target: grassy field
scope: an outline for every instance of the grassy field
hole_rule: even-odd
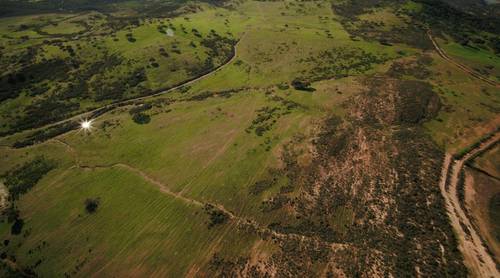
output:
[[[429,122],[425,125],[436,142],[443,147],[452,151],[456,151],[466,147],[485,134],[494,130],[500,123],[500,119],[498,116],[498,111],[500,104],[498,89],[485,83],[481,84],[457,68],[445,63],[438,55],[434,55],[434,59],[433,71],[436,75],[433,79],[433,83],[439,93],[443,106],[437,119]]]
[[[57,141],[50,141],[27,152],[24,159],[18,156],[19,151],[3,149],[2,165],[27,161],[32,157],[42,154],[58,162],[58,168],[46,176],[35,189],[21,199],[19,207],[22,217],[27,220],[24,229],[32,235],[25,237],[5,237],[13,242],[8,246],[21,246],[7,249],[26,265],[35,265],[40,258],[43,262],[36,268],[37,272],[52,275],[67,273],[85,276],[98,270],[100,275],[133,271],[138,275],[185,275],[190,266],[205,263],[216,249],[228,256],[243,252],[257,239],[250,235],[236,236],[234,227],[207,228],[208,217],[200,207],[167,196],[136,174],[119,168],[84,170],[73,168],[76,162],[80,166],[108,165],[123,163],[138,169],[184,196],[201,202],[216,203],[243,217],[266,220],[259,208],[261,199],[249,195],[247,188],[265,174],[266,169],[278,163],[280,146],[292,135],[308,129],[312,119],[320,116],[342,97],[320,90],[316,93],[290,92],[277,94],[308,107],[282,116],[264,136],[257,136],[254,131],[246,132],[256,115],[256,110],[266,106],[284,107],[281,103],[271,102],[263,91],[251,90],[241,92],[228,99],[217,97],[199,101],[182,102],[154,109],[151,123],[144,125],[135,124],[127,111],[111,114],[95,122],[97,129],[87,135],[80,132],[73,132],[57,138],[69,145],[71,149]],[[101,203],[97,213],[89,215],[84,210],[85,198],[99,198]],[[222,244],[211,246],[221,236],[225,237]],[[105,130],[101,127],[105,122],[113,124]],[[47,200],[41,207],[36,200]],[[129,266],[126,270],[119,266],[124,263]],[[157,268],[153,266],[160,262],[164,266]],[[231,233],[233,238],[223,236]],[[340,89],[345,85],[339,82]]]
[[[31,58],[33,63],[61,59],[66,63],[78,61],[79,67],[68,68],[68,78],[38,80],[34,87],[23,87],[18,95],[0,102],[0,132],[10,132],[27,115],[30,107],[42,100],[64,98],[64,103],[78,103],[79,107],[67,112],[67,116],[120,99],[134,97],[193,78],[209,59],[212,63],[210,69],[225,62],[224,51],[216,54],[206,41],[210,38],[238,40],[235,59],[219,71],[184,88],[134,104],[123,106],[96,118],[91,133],[74,130],[35,145],[17,149],[9,146],[29,134],[29,130],[0,138],[0,174],[4,174],[41,155],[57,165],[15,203],[24,222],[23,234],[11,235],[12,223],[0,222],[0,239],[9,241],[2,248],[9,262],[22,269],[31,269],[42,276],[151,276],[156,277],[211,276],[214,263],[233,268],[240,261],[278,260],[281,250],[295,250],[293,245],[283,247],[277,238],[261,233],[275,223],[300,223],[299,212],[291,206],[266,213],[262,204],[285,191],[291,174],[285,175],[258,194],[251,193],[257,182],[271,178],[273,170],[287,168],[286,149],[291,146],[298,148],[298,163],[306,169],[318,155],[313,146],[321,133],[324,121],[334,115],[351,124],[374,121],[368,132],[380,141],[367,146],[377,146],[395,136],[385,122],[375,124],[379,118],[395,116],[377,108],[393,101],[392,97],[368,107],[377,113],[373,119],[360,119],[364,111],[349,110],[363,94],[373,97],[369,81],[382,77],[391,93],[394,79],[427,82],[439,97],[441,106],[436,118],[425,120],[422,130],[444,151],[455,151],[468,145],[481,135],[499,126],[500,92],[497,88],[481,83],[441,58],[432,50],[419,48],[399,41],[389,44],[351,34],[328,1],[299,2],[230,1],[224,7],[196,3],[191,10],[168,17],[135,18],[135,3],[120,3],[124,9],[111,13],[97,12],[61,13],[0,18],[0,64],[5,65],[6,74],[19,71],[28,46],[38,49]],[[330,211],[326,221],[336,232],[347,239],[350,227],[377,220],[360,219],[351,204],[343,204]],[[485,50],[471,51],[452,43],[443,47],[454,57],[476,68],[493,64],[497,70],[500,60]],[[390,32],[396,27],[406,28],[405,18],[395,15],[397,8],[376,8],[362,13],[358,19],[381,23],[380,30]],[[423,55],[430,58],[427,77],[419,77],[416,70],[394,78],[391,72],[394,64],[420,60]],[[236,217],[210,227],[210,216],[204,208],[205,203],[220,206]],[[134,121],[135,109],[148,106],[142,113],[151,119],[145,125]],[[370,153],[366,145],[360,144],[358,150],[363,152],[350,167],[358,167]],[[309,91],[296,90],[291,82],[297,79],[311,82]],[[85,211],[85,201],[90,198],[100,202],[95,213]],[[324,268],[333,268],[333,261],[313,264],[316,275]],[[496,160],[479,158],[477,164],[493,170]],[[357,253],[345,253],[334,253],[344,258],[368,259]],[[292,200],[299,200],[302,188],[296,188],[288,192]],[[144,77],[138,84],[121,86],[142,73]],[[371,182],[352,176],[353,187]],[[75,88],[84,83],[89,89],[74,96]],[[222,258],[234,258],[231,262],[214,262],[215,253]],[[259,232],[244,228],[247,223],[257,223]],[[42,83],[48,88],[44,93],[32,94]],[[101,99],[99,93],[116,92],[117,96]],[[356,140],[368,136],[361,132],[348,137]],[[315,248],[306,257],[322,257]],[[346,244],[362,244],[355,238],[346,240]],[[412,2],[403,7],[415,10],[419,6]],[[402,127],[392,122],[394,131]],[[228,50],[228,43],[218,48]]]
[[[5,39],[1,42],[2,54],[0,61],[5,70],[2,76],[1,82],[16,82],[13,88],[8,88],[10,95],[0,105],[1,132],[8,132],[18,131],[19,121],[29,121],[30,110],[43,108],[50,109],[43,101],[49,99],[65,100],[65,104],[78,103],[77,107],[64,112],[58,115],[72,114],[113,101],[140,96],[157,89],[170,87],[200,75],[226,61],[230,48],[228,44],[215,47],[206,43],[214,34],[233,40],[237,39],[242,27],[239,27],[245,19],[237,15],[231,17],[235,24],[226,24],[224,15],[229,13],[225,10],[201,5],[200,9],[207,9],[196,14],[192,20],[188,17],[169,19],[162,18],[156,19],[130,20],[96,12],[81,13],[76,15],[66,14],[2,18],[0,33]],[[25,79],[36,79],[36,84],[31,85]],[[46,67],[51,67],[52,75],[45,74]],[[34,66],[23,69],[24,64],[31,62]],[[26,127],[37,127],[32,121]],[[207,20],[204,24],[197,18],[201,17]],[[9,76],[14,76],[14,81],[8,81]],[[44,120],[38,126],[49,122]],[[52,64],[58,65],[55,70]],[[125,84],[122,80],[129,80]]]
[[[493,80],[500,81],[500,68],[497,66],[500,62],[500,58],[489,51],[484,49],[477,48],[465,47],[456,43],[452,42],[450,43],[444,44],[444,49],[454,58],[481,72],[483,72]]]
[[[42,262],[36,270],[49,275],[58,275],[62,273],[81,276],[86,276],[92,273],[105,276],[123,273],[127,275],[184,275],[190,266],[200,261],[211,244],[230,227],[226,226],[209,229],[206,228],[207,217],[202,208],[164,195],[159,190],[136,175],[120,169],[98,170],[91,171],[73,169],[62,171],[56,174],[53,180],[42,181],[36,189],[24,198],[20,209],[27,214],[22,216],[30,220],[25,224],[32,235],[23,240],[12,239],[12,246],[22,245],[16,250],[17,258],[28,264],[34,264],[41,258]],[[85,198],[99,198],[100,204],[98,213],[89,215],[84,209]],[[42,206],[36,205],[36,211],[29,204],[37,204],[37,200],[45,200]],[[127,268],[118,267],[125,263]],[[161,268],[153,267],[161,263]]]

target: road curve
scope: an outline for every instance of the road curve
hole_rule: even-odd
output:
[[[448,153],[445,157],[439,187],[444,198],[449,218],[458,238],[459,247],[464,257],[464,262],[473,277],[500,277],[500,273],[496,267],[496,263],[494,259],[487,250],[479,233],[475,228],[460,204],[457,188],[458,186],[460,173],[467,161],[500,140],[500,132],[496,134],[475,148],[471,149],[468,153],[458,160],[453,160],[452,155]]]
[[[433,37],[430,30],[429,31],[428,29],[427,34],[433,45],[435,49],[442,58],[449,62],[453,64],[465,72],[473,77],[489,84],[498,88],[500,88],[500,83],[497,82],[486,77],[480,73],[472,69],[467,66],[456,61],[447,55],[446,53],[439,45]]]
[[[160,89],[155,93],[149,95],[132,98],[111,103],[88,111],[83,112],[65,119],[32,129],[30,130],[38,130],[69,122],[83,119],[90,118],[92,114],[97,112],[101,110],[105,110],[111,108],[130,102],[139,101],[158,96],[168,93],[197,82],[210,76],[221,70],[226,67],[234,61],[237,57],[237,47],[246,34],[246,30],[240,38],[233,47],[233,52],[231,57],[224,63],[210,71],[197,77],[184,81],[179,84],[172,87]],[[0,138],[4,138],[9,137],[16,134],[28,131],[29,129],[13,133]]]

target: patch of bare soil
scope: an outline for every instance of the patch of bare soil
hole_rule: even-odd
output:
[[[457,188],[458,188],[460,172],[462,171],[465,163],[477,154],[485,150],[500,139],[500,133],[497,134],[470,151],[460,159],[453,161],[451,155],[446,155],[442,171],[440,185],[440,189],[445,200],[447,211],[453,227],[458,237],[459,247],[464,257],[464,262],[474,276],[479,277],[499,277],[500,275],[494,259],[483,244],[480,234],[472,223],[467,214],[463,209],[459,200]],[[465,189],[466,193],[470,189]],[[465,186],[471,185],[466,183]]]
[[[466,167],[465,174],[465,206],[471,220],[483,239],[495,256],[496,262],[500,262],[500,242],[495,237],[497,227],[494,227],[492,222],[491,222],[489,209],[490,202],[495,194],[500,194],[500,180],[498,180],[488,176],[483,173],[471,168]]]
[[[465,277],[466,272],[461,255],[456,248],[456,240],[446,215],[443,199],[436,185],[439,181],[443,153],[424,135],[421,123],[433,117],[440,108],[439,99],[427,83],[419,81],[404,81],[380,77],[365,80],[366,91],[345,102],[349,116],[343,119],[333,116],[324,120],[314,138],[309,138],[312,147],[298,147],[293,144],[308,145],[306,140],[293,141],[282,150],[283,168],[271,172],[276,175],[283,175],[288,182],[284,184],[272,184],[276,180],[284,180],[278,176],[274,179],[260,181],[260,185],[265,184],[263,191],[280,185],[279,190],[262,202],[262,222],[259,227],[267,226],[268,231],[260,230],[261,239],[266,242],[272,242],[278,247],[266,257],[265,264],[256,263],[254,250],[251,257],[228,258],[218,255],[213,257],[208,266],[213,276],[272,276],[274,272],[282,276],[299,277],[337,276],[354,277],[413,276],[432,277]],[[308,163],[303,162],[305,150],[310,152]],[[257,191],[251,194],[270,195]]]
[[[8,203],[8,191],[5,185],[1,182],[0,183],[0,212],[2,212],[6,207],[7,209]]]

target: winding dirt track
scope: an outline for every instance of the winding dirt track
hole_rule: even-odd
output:
[[[251,227],[259,233],[270,236],[277,239],[297,239],[301,241],[316,241],[316,238],[293,233],[280,233],[258,223],[254,220],[239,216],[227,209],[223,205],[212,203],[199,201],[185,196],[180,192],[175,192],[169,189],[167,185],[159,181],[145,172],[131,165],[123,163],[118,163],[103,165],[84,165],[79,161],[77,151],[69,144],[59,139],[50,139],[53,142],[64,145],[74,158],[75,164],[62,173],[62,176],[66,175],[69,170],[76,169],[91,170],[121,168],[142,177],[146,181],[157,187],[161,192],[184,202],[188,204],[192,204],[201,207],[203,207],[208,204],[212,205],[227,215],[237,226],[244,227]],[[332,250],[338,250],[346,248],[350,246],[349,244],[339,243],[328,243],[328,244]]]
[[[172,87],[155,90],[158,92],[149,95],[133,98],[111,103],[88,111],[84,112],[78,114],[62,120],[45,125],[41,127],[35,128],[32,130],[38,130],[50,127],[57,125],[88,118],[94,113],[98,112],[98,111],[122,105],[129,102],[139,101],[155,97],[166,94],[197,82],[206,78],[225,68],[235,60],[237,56],[237,47],[246,34],[246,30],[240,38],[233,47],[232,55],[226,62],[215,68],[211,71],[194,78],[185,81],[179,84]],[[15,133],[4,136],[4,137],[8,137],[18,133],[28,131],[24,130]]]
[[[451,154],[447,154],[445,158],[440,181],[440,189],[444,198],[449,218],[458,238],[459,243],[459,247],[464,257],[464,262],[473,277],[500,277],[499,269],[497,269],[495,260],[487,250],[480,235],[463,209],[458,198],[458,186],[460,174],[463,169],[464,165],[467,161],[483,151],[493,144],[500,140],[500,133],[496,133],[495,135],[470,151],[460,159],[454,161]],[[443,49],[439,45],[433,37],[429,29],[427,33],[435,49],[442,58],[448,62],[456,66],[469,75],[490,85],[500,88],[500,83],[489,78],[463,64],[460,63],[449,57]]]
[[[483,151],[496,142],[500,140],[500,133],[496,133],[493,137],[487,140],[477,147],[471,150],[464,156],[460,159],[454,161],[451,154],[447,154],[445,158],[440,181],[440,189],[445,201],[448,215],[458,238],[459,243],[459,247],[464,257],[464,262],[474,277],[500,277],[500,273],[496,267],[496,263],[494,259],[488,252],[478,231],[477,231],[460,204],[457,188],[459,181],[459,176],[465,163],[476,155]]]
[[[91,166],[75,165],[69,169],[76,168],[92,170],[99,169],[121,168],[140,176],[146,181],[156,186],[163,193],[185,202],[185,203],[203,207],[207,204],[212,205],[227,215],[233,222],[236,227],[250,227],[260,234],[269,236],[276,239],[285,240],[293,239],[303,241],[308,241],[315,242],[319,239],[316,238],[293,233],[281,233],[262,225],[254,220],[239,216],[228,210],[220,204],[208,203],[204,203],[194,199],[186,197],[179,193],[171,191],[167,186],[141,170],[127,164],[120,163],[109,165]],[[350,247],[350,244],[340,243],[328,243],[328,246],[333,250],[341,250]],[[221,236],[220,240],[222,240]]]
[[[460,63],[449,57],[446,53],[439,45],[433,37],[430,30],[429,31],[428,29],[427,34],[431,41],[435,49],[441,57],[450,63],[453,64],[462,70],[475,78],[487,83],[498,88],[500,88],[500,83],[490,79],[489,78],[474,70],[465,65]]]

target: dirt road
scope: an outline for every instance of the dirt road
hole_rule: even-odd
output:
[[[441,57],[450,63],[453,64],[468,74],[474,77],[475,78],[487,83],[498,88],[500,88],[500,83],[490,79],[489,78],[474,70],[465,65],[460,63],[449,57],[446,53],[439,45],[433,37],[430,30],[427,33],[427,34],[431,41],[435,49]]]
[[[496,267],[496,263],[494,259],[488,252],[484,245],[480,235],[463,209],[458,198],[457,189],[459,181],[459,177],[465,163],[477,154],[483,151],[496,142],[500,140],[500,133],[496,133],[495,135],[477,147],[471,150],[464,156],[460,159],[454,161],[451,154],[446,155],[442,171],[440,183],[440,189],[445,201],[448,215],[452,225],[457,235],[459,243],[459,247],[464,257],[464,262],[473,277],[500,277],[500,274]]]
[[[109,108],[122,105],[129,102],[140,101],[155,97],[169,93],[176,90],[192,84],[204,79],[210,76],[223,69],[233,62],[237,57],[237,46],[245,36],[247,32],[244,32],[240,38],[233,47],[233,51],[232,55],[226,62],[215,68],[211,71],[194,78],[184,81],[181,83],[172,87],[159,89],[154,93],[149,95],[133,98],[128,99],[111,103],[88,111],[84,112],[78,114],[62,120],[45,125],[41,127],[35,128],[32,130],[39,130],[61,124],[67,123],[73,121],[78,121],[86,118],[90,118],[92,114],[97,112],[101,110],[105,110]],[[3,137],[9,137],[16,134],[28,131],[24,130]]]

